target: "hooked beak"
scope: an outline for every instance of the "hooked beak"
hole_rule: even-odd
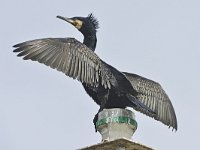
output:
[[[73,26],[74,24],[75,23],[73,19],[68,18],[60,16],[57,16],[57,18],[61,19],[67,22],[72,24]]]

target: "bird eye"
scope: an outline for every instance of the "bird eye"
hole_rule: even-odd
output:
[[[76,19],[75,21],[74,19],[74,26],[78,29],[80,29],[82,26],[83,22],[80,20]]]

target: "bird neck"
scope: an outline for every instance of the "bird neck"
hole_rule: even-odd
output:
[[[96,34],[95,32],[95,34],[84,36],[84,40],[83,43],[89,48],[94,51],[95,51],[97,41]]]

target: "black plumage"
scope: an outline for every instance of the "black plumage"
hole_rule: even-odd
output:
[[[14,45],[15,49],[14,52],[18,52],[18,56],[23,56],[24,60],[30,59],[44,64],[52,68],[62,72],[68,76],[78,80],[82,83],[86,91],[100,107],[99,112],[105,108],[123,108],[130,107],[147,115],[159,121],[172,128],[177,130],[177,121],[174,109],[169,98],[160,85],[160,84],[148,79],[142,77],[138,75],[119,71],[99,58],[94,52],[97,43],[96,32],[98,25],[97,19],[91,14],[86,17],[81,17],[65,18],[60,16],[56,16],[70,23],[78,29],[83,34],[84,38],[83,44],[74,38],[46,38],[29,41]],[[97,114],[94,119],[94,124],[97,119]]]

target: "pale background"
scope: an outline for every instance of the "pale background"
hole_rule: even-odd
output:
[[[72,1],[66,0],[58,0],[54,1],[44,0],[1,0],[0,9],[0,51],[1,49],[0,61],[0,150],[71,150],[83,147],[100,142],[100,135],[94,132],[94,128],[92,120],[98,109],[98,107],[86,93],[80,83],[58,72],[38,63],[29,61],[25,61],[18,57],[12,52],[14,44],[32,39],[50,37],[74,37],[82,42],[83,37],[74,27],[67,23],[56,18],[57,15],[62,15],[67,17],[80,16],[87,16],[91,11],[97,17],[100,23],[100,28],[97,33],[98,41],[96,52],[103,60],[121,70],[135,73],[154,80],[160,83],[167,92],[171,99],[176,111],[178,122],[178,132],[173,132],[161,123],[138,113],[136,115],[139,126],[133,138],[136,141],[155,148],[159,150],[180,149],[184,150],[193,149],[198,149],[200,146],[199,138],[200,110],[199,88],[200,84],[200,1],[196,0],[169,0],[165,1],[155,0],[135,0],[129,1],[103,0],[99,1],[87,0]]]

